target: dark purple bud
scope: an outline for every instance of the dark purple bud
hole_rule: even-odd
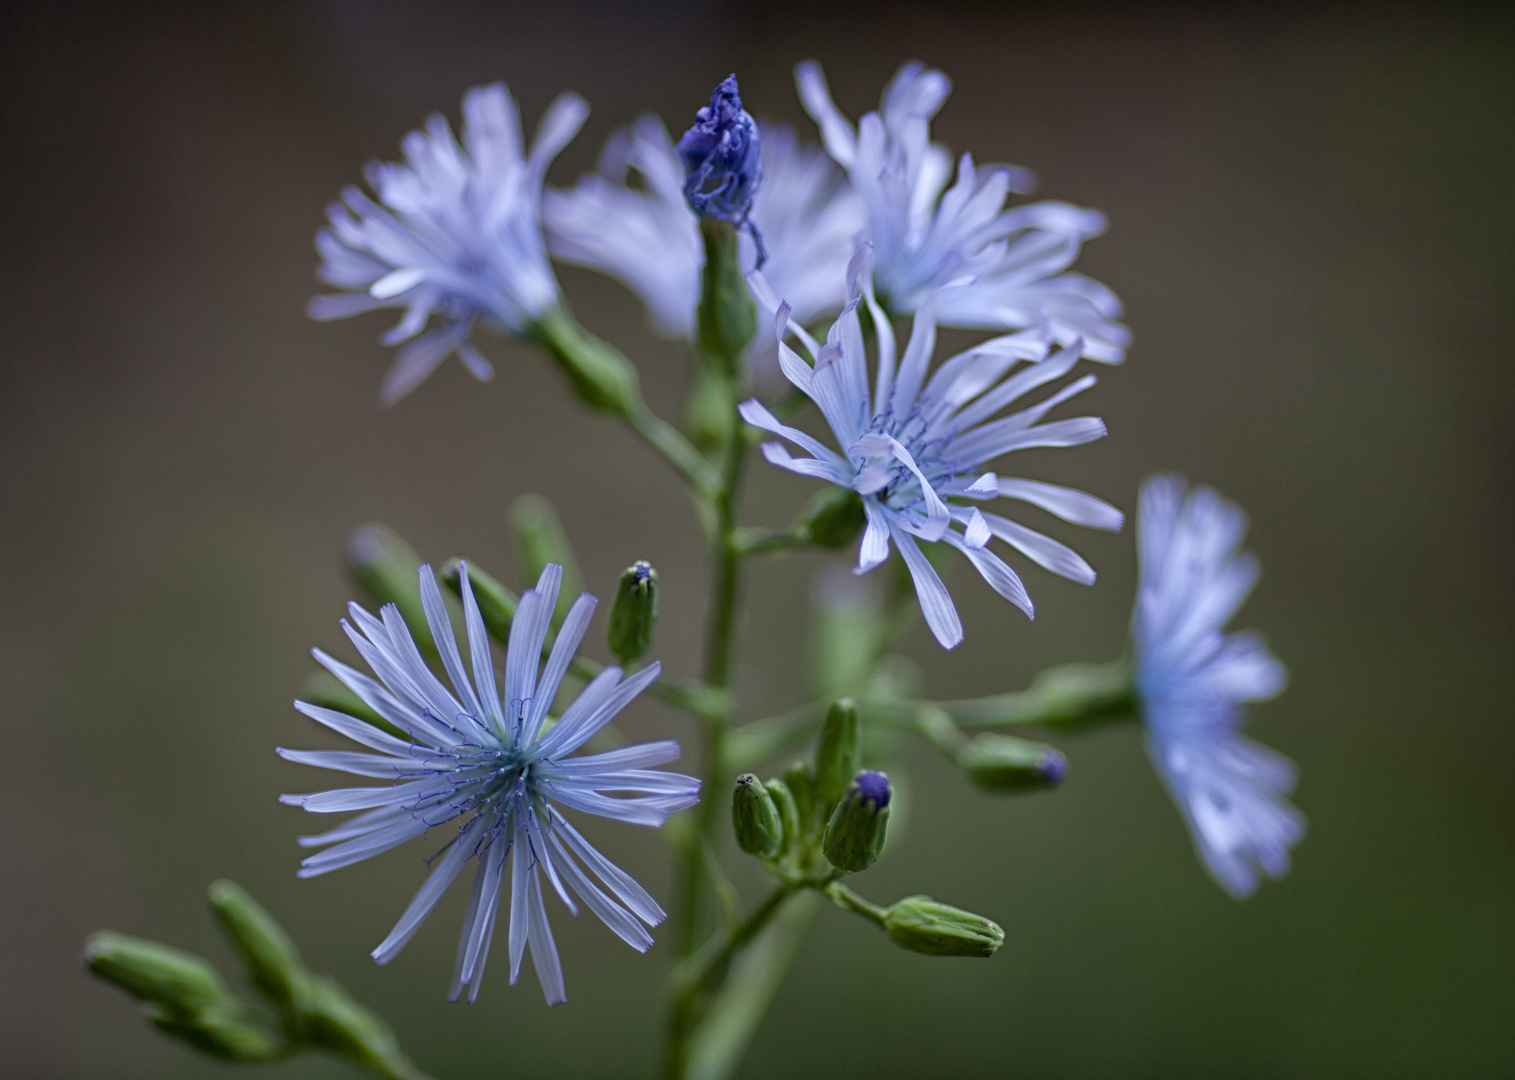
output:
[[[720,84],[712,94],[710,105],[698,110],[696,122],[680,139],[677,149],[686,170],[685,197],[692,210],[699,216],[715,218],[739,225],[745,223],[753,200],[763,180],[763,171],[758,130],[752,117],[742,107],[736,79],[733,74]]]

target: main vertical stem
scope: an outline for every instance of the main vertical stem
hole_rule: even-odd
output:
[[[711,561],[712,581],[703,680],[711,687],[727,691],[730,687],[740,580],[740,557],[736,544],[736,502],[747,441],[737,436],[728,443],[719,494],[711,500]],[[724,802],[726,738],[731,718],[729,708],[703,718],[704,783],[694,831],[682,856],[682,894],[676,938],[677,955],[682,962],[700,949],[709,921],[711,892],[706,854],[717,849],[718,829]],[[699,1018],[698,1002],[686,996],[672,1004],[666,1052],[666,1075],[672,1080],[681,1080],[686,1069],[689,1042]]]

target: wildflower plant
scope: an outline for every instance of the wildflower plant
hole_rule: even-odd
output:
[[[818,125],[820,146],[747,113],[734,76],[723,81],[678,141],[652,116],[614,134],[595,173],[567,189],[545,188],[545,167],[581,125],[588,106],[570,93],[549,108],[528,151],[510,92],[500,83],[467,93],[460,141],[440,116],[403,140],[404,163],[369,167],[370,194],[350,187],[317,237],[321,279],[338,290],[311,303],[317,319],[397,306],[404,314],[384,342],[403,347],[380,392],[393,405],[453,353],[481,380],[492,372],[473,335],[483,325],[538,346],[584,405],[624,423],[689,486],[710,553],[709,615],[700,677],[664,680],[657,650],[659,573],[631,551],[604,626],[609,666],[588,656],[597,601],[579,588],[570,542],[545,499],[525,496],[513,512],[521,593],[469,559],[431,566],[382,525],[360,528],[348,546],[348,566],[378,614],[354,602],[341,625],[361,667],[325,653],[295,708],[362,749],[277,751],[291,763],[364,777],[362,785],[281,797],[306,812],[355,815],[306,838],[299,877],[319,875],[401,848],[425,853],[429,873],[372,958],[383,965],[408,943],[450,886],[472,871],[449,1000],[476,1002],[497,930],[512,985],[529,961],[549,1006],[568,1000],[550,909],[587,910],[667,974],[663,1074],[673,1080],[731,1076],[824,899],[881,930],[880,942],[928,956],[990,958],[1007,940],[995,919],[922,894],[877,902],[854,884],[888,852],[899,774],[923,745],[941,752],[979,790],[1007,796],[1055,790],[1070,766],[1058,741],[1100,724],[1137,723],[1208,873],[1238,900],[1286,872],[1305,820],[1287,801],[1293,765],[1241,734],[1244,705],[1280,692],[1285,672],[1257,638],[1224,629],[1255,583],[1257,563],[1238,551],[1245,520],[1233,503],[1167,475],[1142,488],[1137,522],[1140,581],[1127,659],[1050,668],[1024,689],[967,700],[934,698],[903,672],[898,651],[918,611],[939,647],[955,648],[965,634],[943,572],[960,559],[1028,618],[1036,611],[1021,574],[1028,564],[1090,586],[1097,573],[1074,549],[996,508],[1031,505],[1071,525],[1119,532],[1125,515],[1105,499],[1013,466],[1018,449],[1078,446],[1107,435],[1103,421],[1064,408],[1098,383],[1084,362],[1119,363],[1130,341],[1112,291],[1071,269],[1083,243],[1105,229],[1100,213],[1053,201],[1006,206],[1034,182],[1027,170],[952,158],[928,132],[952,87],[942,72],[906,63],[855,127],[836,107],[817,64],[797,68],[799,99]],[[211,899],[267,1007],[241,999],[206,961],[163,945],[103,933],[86,950],[90,970],[135,995],[159,1030],[223,1060],[266,1061],[309,1049],[335,1053],[384,1076],[420,1076],[383,1022],[302,964],[291,940],[244,892],[221,882]],[[815,594],[813,691],[784,714],[751,719],[733,693],[744,565],[804,548],[843,552]],[[549,258],[602,270],[639,295],[655,328],[688,344],[692,368],[682,426],[656,415],[640,397],[637,366],[578,322],[557,284]],[[616,864],[613,833],[596,848],[574,824],[590,816],[665,831],[678,873],[673,894],[658,899]],[[741,480],[754,447],[769,464],[821,485],[787,528],[742,521]],[[688,714],[699,777],[664,769],[684,753],[680,740],[634,741],[640,697]],[[767,895],[743,902],[726,872],[731,859],[753,859],[769,880]],[[937,325],[982,331],[977,343],[938,359]],[[763,358],[772,358],[788,389],[763,387]]]

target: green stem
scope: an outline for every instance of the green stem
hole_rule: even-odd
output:
[[[881,927],[885,926],[887,915],[886,909],[873,904],[842,884],[839,880],[834,880],[820,889],[841,907],[864,917]]]
[[[801,881],[788,881],[780,885],[739,925],[723,940],[719,937],[713,938],[701,949],[681,962],[672,974],[673,997],[669,1025],[665,1070],[668,1080],[683,1080],[687,1070],[690,1044],[704,1010],[704,1004],[727,971],[734,956],[760,934],[779,912],[785,902],[807,885]]]
[[[673,426],[656,415],[639,399],[622,414],[630,427],[650,446],[675,468],[699,492],[707,497],[718,496],[720,477],[689,440]]]

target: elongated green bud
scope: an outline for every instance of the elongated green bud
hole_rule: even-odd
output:
[[[972,781],[983,789],[995,792],[1018,792],[1054,787],[1061,782],[1066,772],[1066,759],[1060,751],[1048,745],[1005,735],[986,733],[975,737],[959,755],[959,762]]]
[[[508,642],[509,631],[519,600],[517,594],[469,560],[467,567],[470,585],[488,634],[503,646]],[[462,594],[460,559],[451,559],[444,565],[441,575],[442,583],[461,600]]]
[[[420,648],[435,657],[435,648],[421,602],[417,570],[422,563],[418,554],[389,527],[378,523],[370,523],[359,528],[350,535],[346,551],[347,566],[355,581],[379,604],[395,603]]]
[[[884,846],[891,792],[887,776],[881,772],[865,771],[857,776],[831,815],[822,840],[822,849],[827,858],[837,869],[850,873],[860,872],[875,863]]]
[[[625,665],[646,655],[651,645],[656,627],[658,598],[657,593],[658,578],[656,570],[647,561],[638,561],[622,573],[607,624],[607,640],[611,653]]]
[[[518,572],[524,587],[533,587],[548,564],[556,564],[562,567],[562,580],[554,613],[554,623],[563,618],[582,590],[582,579],[570,544],[557,512],[549,500],[540,495],[528,494],[517,498],[510,507],[509,518],[514,541]]]
[[[573,392],[586,404],[595,409],[616,414],[628,414],[640,400],[637,373],[630,361],[613,346],[585,330],[567,311],[560,307],[549,311],[532,326],[527,336],[546,351],[566,377]]]
[[[817,745],[815,767],[815,791],[823,813],[827,812],[838,802],[861,767],[860,752],[860,723],[857,705],[851,698],[843,698],[832,705],[823,724]]]
[[[142,1001],[163,1005],[175,1010],[190,1011],[207,1006],[232,1004],[235,1000],[214,967],[201,957],[163,944],[102,930],[86,939],[84,958],[88,970]]]
[[[814,789],[814,774],[809,762],[801,760],[793,762],[786,770],[783,779],[793,798],[795,805],[801,834],[807,837],[818,836],[823,822]]]
[[[98,977],[121,988],[142,1002],[149,1019],[164,1033],[180,1039],[212,1056],[233,1061],[266,1061],[283,1055],[289,1049],[284,1038],[261,1023],[227,987],[214,967],[200,957],[169,946],[106,931],[91,935],[86,942],[84,957],[87,968]]]
[[[756,310],[739,259],[738,230],[731,222],[709,217],[700,220],[705,253],[701,297],[698,309],[698,338],[701,348],[708,356],[722,361],[729,376],[735,376],[739,357],[756,332]]]
[[[997,924],[983,917],[933,900],[925,895],[902,899],[886,911],[884,925],[889,938],[899,946],[921,954],[941,956],[990,957],[1004,942],[1004,931]]]
[[[768,789],[751,773],[738,776],[734,790],[732,806],[732,822],[739,846],[747,853],[762,858],[768,858],[778,853],[784,838],[784,832],[779,812]]]
[[[852,489],[835,486],[828,486],[813,497],[802,512],[797,524],[806,534],[810,543],[823,548],[835,550],[847,547],[854,543],[865,525],[865,515],[861,498]]]
[[[214,914],[242,960],[251,983],[284,1012],[297,1015],[307,1007],[309,995],[308,980],[295,945],[280,925],[244,890],[230,880],[218,880],[209,887],[208,894]]]
[[[796,845],[803,842],[803,836],[800,820],[794,798],[787,785],[781,779],[770,779],[764,783],[778,812],[781,825],[783,840],[782,848],[786,851],[793,850]]]

